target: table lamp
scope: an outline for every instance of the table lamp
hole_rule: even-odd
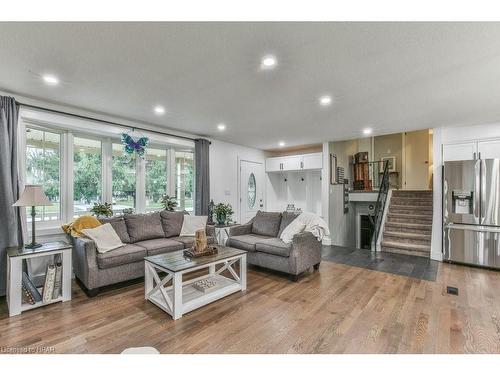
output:
[[[26,185],[24,190],[18,201],[13,204],[13,206],[31,206],[32,228],[32,243],[25,245],[25,248],[32,249],[37,248],[43,245],[35,242],[35,217],[36,215],[35,206],[51,206],[52,204],[49,199],[45,194],[41,185]]]

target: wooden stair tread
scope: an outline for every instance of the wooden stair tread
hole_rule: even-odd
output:
[[[425,211],[432,211],[433,209],[433,207],[431,206],[419,205],[413,205],[395,204],[391,204],[390,207],[390,209],[406,210]]]
[[[384,231],[383,235],[386,236],[397,237],[411,239],[416,239],[431,240],[431,236],[430,234],[416,233],[400,232],[392,231]]]
[[[427,219],[432,220],[432,215],[413,214],[399,213],[391,213],[389,209],[388,217],[410,218],[421,219]]]
[[[428,230],[430,233],[432,230],[432,224],[414,223],[409,223],[391,222],[387,221],[386,224],[386,228],[388,227],[392,228],[396,227],[399,229],[407,229],[424,230]],[[387,230],[394,231],[393,229],[389,229]]]
[[[430,245],[413,244],[407,243],[388,241],[382,241],[381,245],[384,247],[399,248],[405,250],[412,250],[426,252],[430,252]]]

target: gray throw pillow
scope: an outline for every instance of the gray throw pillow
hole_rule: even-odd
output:
[[[180,235],[183,223],[184,217],[189,212],[183,211],[160,211],[161,219],[161,223],[163,228],[164,236],[168,238],[175,237]]]
[[[165,237],[161,222],[160,216],[160,212],[153,212],[155,213],[143,214],[132,214],[124,216],[130,238],[131,242],[133,243],[144,240],[160,238]]]
[[[268,212],[258,211],[253,221],[252,228],[252,233],[266,236],[277,237],[280,226],[281,218],[281,212]]]
[[[282,216],[279,230],[278,235],[279,238],[280,236],[283,231],[292,221],[296,219],[299,215],[298,213],[288,212],[286,211],[282,213]]]
[[[100,218],[99,221],[103,224],[109,223],[113,228],[123,243],[129,243],[131,242],[130,237],[128,233],[126,224],[123,216],[117,216],[119,217],[104,218]]]

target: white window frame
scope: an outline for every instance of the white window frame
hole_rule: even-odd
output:
[[[63,188],[68,184],[67,177],[73,177],[65,173],[68,169],[67,162],[62,161],[65,159],[64,155],[67,151],[67,149],[64,145],[67,139],[67,133],[59,129],[50,127],[32,122],[27,121],[22,124],[22,141],[23,147],[22,152],[19,152],[20,156],[18,159],[19,164],[22,168],[23,173],[21,179],[23,187],[26,183],[27,179],[26,175],[27,157],[26,151],[27,143],[26,131],[28,128],[41,131],[45,131],[60,135],[59,146],[59,154],[60,158],[59,163],[59,198],[60,210],[59,212],[60,220],[46,220],[36,221],[36,228],[42,230],[45,228],[50,228],[58,226],[60,227],[64,222],[66,211],[62,201],[66,201],[68,192],[67,188]],[[31,226],[28,224],[28,230],[31,231]]]
[[[61,220],[36,222],[37,234],[44,235],[62,233],[61,224],[73,221],[74,209],[74,170],[73,166],[74,154],[74,137],[93,139],[101,141],[102,179],[102,185],[101,198],[103,202],[112,202],[112,143],[121,143],[121,134],[129,130],[122,127],[114,126],[97,121],[82,119],[77,117],[21,107],[19,115],[18,132],[18,162],[20,174],[21,187],[23,188],[26,182],[26,128],[31,127],[61,134],[60,147],[60,209]],[[169,136],[160,135],[143,131],[150,139],[156,148],[165,147],[167,152],[167,194],[175,196],[175,149],[181,148],[194,150],[194,141],[191,141]],[[146,209],[146,174],[145,159],[136,156],[136,212],[144,213]]]

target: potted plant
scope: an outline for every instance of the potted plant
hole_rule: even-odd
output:
[[[175,197],[171,197],[168,195],[164,195],[161,200],[160,202],[161,202],[165,210],[170,211],[174,211],[177,206],[177,202]]]
[[[102,218],[114,216],[113,215],[112,205],[109,203],[95,203],[91,209],[90,208],[90,213],[98,218]]]
[[[134,208],[130,207],[131,208],[126,208],[122,210],[123,215],[125,215],[134,214],[134,210],[135,212]]]
[[[215,204],[214,211],[216,218],[217,224],[222,225],[223,225],[230,221],[232,216],[234,212],[231,205],[229,204],[220,203],[216,205]]]

